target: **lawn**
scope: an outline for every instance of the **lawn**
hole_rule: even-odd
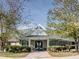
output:
[[[49,54],[54,57],[63,57],[72,56],[79,55],[79,53],[67,52],[52,52],[48,51]]]
[[[11,57],[15,58],[20,57],[24,57],[28,55],[30,53],[10,53],[6,52],[8,53],[0,53],[0,56],[3,57]]]

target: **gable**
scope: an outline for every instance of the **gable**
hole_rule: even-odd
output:
[[[47,35],[46,30],[43,26],[39,24],[33,31],[34,32],[30,35],[35,36],[33,35],[37,36],[41,36],[45,35],[43,36]]]

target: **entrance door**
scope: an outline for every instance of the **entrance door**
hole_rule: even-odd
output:
[[[43,50],[43,42],[41,41],[35,41],[35,49],[39,51]]]

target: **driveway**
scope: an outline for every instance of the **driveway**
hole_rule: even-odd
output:
[[[53,57],[48,54],[48,52],[44,51],[40,51],[42,52],[33,52],[31,53],[27,56],[23,58],[12,58],[0,57],[0,59],[79,59],[79,56],[66,57]]]

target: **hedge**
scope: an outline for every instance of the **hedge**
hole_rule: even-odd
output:
[[[69,50],[74,49],[75,49],[75,45],[69,45],[65,46],[51,46],[47,49],[50,51],[56,52],[59,51],[63,51],[69,49]]]
[[[12,46],[10,45],[5,47],[6,51],[15,53],[22,52],[30,52],[31,50],[31,48],[27,46],[20,46],[14,45]]]

